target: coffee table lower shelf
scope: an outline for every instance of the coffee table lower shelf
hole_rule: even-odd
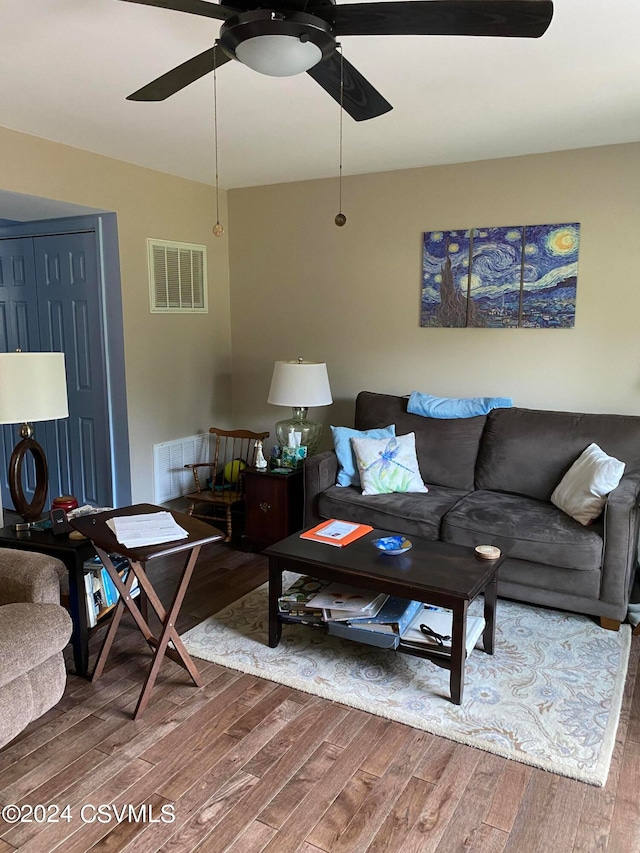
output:
[[[483,593],[485,626],[482,634],[484,652],[492,655],[494,650],[498,568],[505,557],[492,561],[478,560],[471,548],[412,537],[413,547],[401,560],[377,553],[369,541],[387,532],[375,530],[342,549],[301,539],[297,533],[266,549],[265,553],[269,559],[269,646],[273,648],[279,644],[283,624],[299,621],[281,615],[277,602],[282,593],[282,574],[286,570],[435,605],[452,610],[452,631],[451,654],[446,656],[424,649],[398,645],[397,650],[429,661],[450,671],[450,696],[453,703],[462,704],[466,655],[466,635],[468,606]]]
[[[451,671],[450,684],[451,701],[456,704],[461,704],[464,684],[464,668],[467,656],[466,649],[466,611],[463,616],[465,636],[463,640],[464,653],[461,660],[459,656],[430,651],[428,647],[421,649],[401,642],[394,648],[372,647],[406,654],[426,660],[441,668]],[[326,624],[306,623],[296,618],[289,618],[278,611],[276,615],[277,626],[272,631],[272,621],[270,616],[269,646],[275,648],[279,644],[282,624],[292,624],[299,625],[307,629],[319,629],[327,631]],[[486,622],[483,632],[483,651],[488,654],[493,654],[494,625]],[[485,620],[487,614],[485,609]]]

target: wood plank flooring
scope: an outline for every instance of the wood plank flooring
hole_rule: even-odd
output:
[[[69,821],[59,814],[57,822],[0,823],[0,853],[51,853],[187,851],[202,853],[452,853],[459,850],[468,853],[632,853],[640,850],[640,689],[637,684],[640,637],[634,638],[621,720],[607,786],[597,788],[520,764],[214,664],[198,661],[206,686],[197,690],[180,667],[166,660],[146,713],[137,723],[130,720],[151,655],[128,616],[121,627],[103,677],[95,685],[70,673],[65,694],[59,704],[0,752],[0,804],[68,806]],[[214,544],[203,550],[177,625],[181,633],[267,579],[265,558]],[[176,564],[168,561],[154,570],[153,581],[165,602],[173,590]],[[92,640],[92,653],[97,653],[103,629]]]

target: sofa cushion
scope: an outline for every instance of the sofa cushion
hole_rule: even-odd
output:
[[[443,517],[467,492],[460,490],[447,489],[429,484],[429,492],[365,496],[355,487],[331,487],[320,496],[318,505],[321,517],[325,519],[334,518],[368,524],[380,529],[396,533],[422,536],[431,540],[440,540],[441,521]]]
[[[383,427],[395,422],[397,436],[414,432],[416,437],[416,453],[423,480],[431,488],[431,484],[469,491],[474,487],[475,466],[482,434],[487,416],[482,416],[452,420],[434,419],[407,413],[408,398],[364,391],[359,393],[356,401],[355,426],[359,430]]]
[[[569,413],[512,408],[494,410],[487,416],[476,468],[476,485],[478,489],[515,493],[548,502],[553,491],[572,464],[590,443],[595,442],[608,454],[626,463],[627,472],[640,471],[640,417],[634,416]]]
[[[564,568],[586,571],[600,569],[603,557],[603,529],[601,520],[586,528],[549,503],[521,496],[483,491],[476,491],[466,496],[449,511],[443,520],[442,537],[444,541],[460,545],[497,544],[513,558]]]
[[[70,617],[64,608],[55,604],[14,603],[0,606],[0,687],[37,666],[64,649],[71,635],[72,625]]]
[[[536,604],[588,613],[588,601],[598,600],[601,593],[602,574],[599,569],[577,571],[573,570],[560,570],[556,567],[530,561],[507,558],[501,565],[498,574],[498,595]]]

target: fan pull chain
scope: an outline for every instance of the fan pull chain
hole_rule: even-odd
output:
[[[334,220],[336,225],[341,227],[345,225],[347,220],[346,216],[342,211],[342,183],[343,161],[343,118],[344,72],[343,55],[341,45],[336,45],[340,52],[340,109],[339,132],[339,211]]]
[[[221,237],[224,233],[224,229],[219,218],[219,184],[218,161],[218,136],[217,113],[217,71],[216,55],[217,41],[214,45],[213,83],[214,107],[214,140],[215,162],[215,185],[216,207],[216,223],[213,227],[212,231],[214,236]]]

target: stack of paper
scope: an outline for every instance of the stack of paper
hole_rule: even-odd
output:
[[[169,512],[159,512],[125,516],[121,516],[108,519],[106,523],[115,535],[118,542],[126,547],[132,549],[166,543],[179,540],[188,536],[188,532],[180,526]]]

